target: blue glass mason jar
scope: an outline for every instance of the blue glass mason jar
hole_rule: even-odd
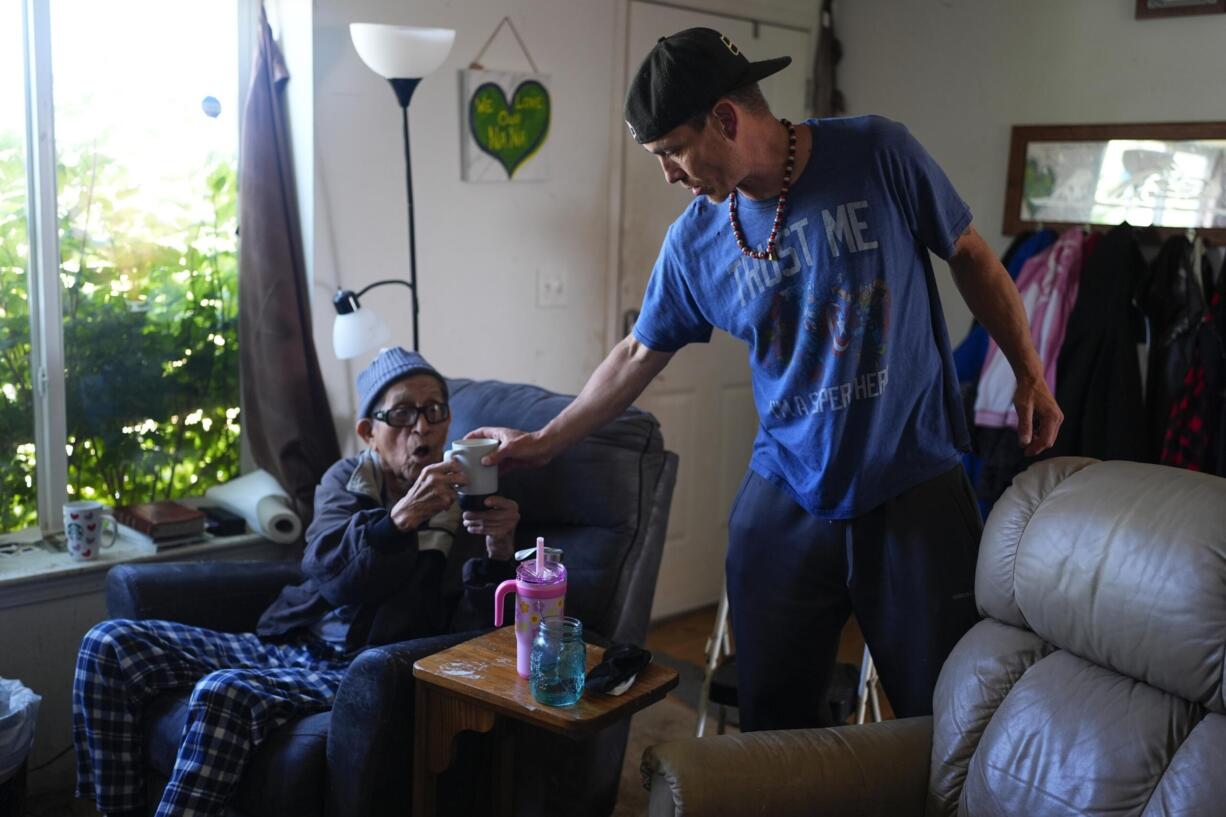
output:
[[[585,682],[586,660],[586,646],[582,637],[582,624],[577,618],[562,616],[542,618],[532,645],[530,661],[530,687],[533,697],[541,703],[552,706],[571,706],[580,700]]]

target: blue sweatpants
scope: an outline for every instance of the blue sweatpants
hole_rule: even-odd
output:
[[[978,619],[973,593],[975,565],[982,525],[974,495],[960,464],[861,516],[843,521],[814,518],[783,491],[750,469],[731,510],[726,575],[737,657],[739,717],[742,731],[830,726],[826,700],[842,628],[853,611],[876,663],[881,683],[898,717],[931,714],[933,689],[943,661],[957,641]]]
[[[167,621],[116,619],[97,624],[84,637],[77,662],[73,688],[73,721],[77,768],[77,797],[92,797],[102,814],[143,812],[145,798],[140,719],[145,705],[162,692],[191,689],[187,722],[171,776],[158,804],[157,817],[186,817],[221,814],[233,794],[248,758],[269,733],[293,718],[329,709],[351,658],[322,643],[270,644],[252,633],[224,633]]]

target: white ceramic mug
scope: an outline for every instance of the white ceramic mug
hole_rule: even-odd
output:
[[[116,522],[102,503],[90,500],[67,502],[63,507],[63,513],[67,550],[71,558],[76,561],[87,561],[95,559],[101,549],[111,547],[117,538],[118,532]],[[109,528],[110,540],[103,544],[104,532]]]
[[[496,494],[498,490],[498,467],[482,465],[481,459],[493,452],[499,447],[499,441],[492,439],[477,438],[454,440],[452,446],[444,455],[446,460],[459,462],[467,477],[467,484],[460,489],[460,505],[463,510],[486,510],[484,502],[486,497]]]

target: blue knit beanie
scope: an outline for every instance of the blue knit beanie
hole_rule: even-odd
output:
[[[448,391],[445,379],[418,352],[411,352],[399,347],[383,348],[376,358],[356,376],[359,406],[359,419],[370,417],[386,388],[396,381],[412,375],[427,374],[436,378],[441,384],[445,401],[448,397]]]

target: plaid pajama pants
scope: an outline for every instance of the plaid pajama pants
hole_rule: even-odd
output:
[[[225,633],[159,620],[110,620],[94,626],[84,637],[77,661],[73,689],[73,721],[78,797],[94,796],[98,811],[108,815],[143,810],[145,800],[140,718],[146,704],[163,692],[191,689],[188,717],[172,774],[159,802],[157,817],[219,814],[233,795],[248,757],[269,733],[293,718],[329,709],[352,656],[318,643],[268,644],[253,633]]]

